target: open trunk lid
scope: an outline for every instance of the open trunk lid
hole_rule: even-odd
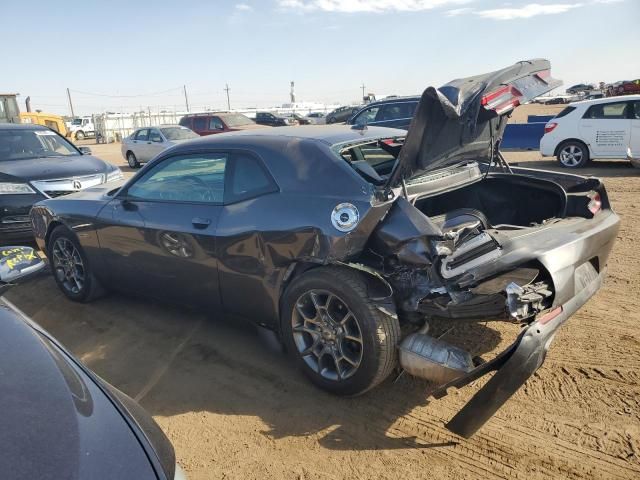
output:
[[[550,61],[542,59],[517,62],[512,66],[490,73],[454,80],[437,89],[430,87],[424,91],[411,123],[396,165],[387,183],[387,189],[397,187],[402,181],[420,176],[428,171],[468,160],[489,162],[497,152],[509,116],[515,107],[559,86],[562,82],[550,77]]]

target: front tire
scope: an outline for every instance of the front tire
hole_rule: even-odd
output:
[[[563,142],[558,148],[557,153],[557,160],[563,167],[570,168],[581,168],[586,166],[590,160],[588,147],[580,141],[571,140]]]
[[[93,274],[86,256],[76,237],[70,230],[63,226],[57,226],[51,234],[48,244],[47,252],[54,278],[61,291],[71,300],[82,303],[89,302],[102,295],[104,291],[100,284]]]
[[[283,339],[290,355],[311,381],[321,388],[335,394],[349,396],[360,395],[382,382],[392,372],[397,362],[397,346],[400,336],[399,320],[380,311],[369,299],[367,283],[363,274],[343,268],[321,267],[305,273],[295,280],[286,290],[282,304],[282,327]]]
[[[84,132],[80,131],[77,131],[75,135],[76,140],[84,140],[86,136],[85,136]]]
[[[130,151],[128,151],[126,157],[128,164],[130,168],[135,169],[140,167],[140,164],[137,159],[134,153]]]

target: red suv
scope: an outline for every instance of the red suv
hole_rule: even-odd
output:
[[[214,112],[212,113],[192,114],[182,117],[179,124],[190,129],[199,135],[203,136],[231,131],[261,128],[267,128],[257,124],[252,120],[244,115],[239,113],[221,112]]]

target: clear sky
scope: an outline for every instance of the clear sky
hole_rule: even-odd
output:
[[[367,91],[380,94],[417,94],[430,85],[438,86],[453,78],[488,72],[527,58],[543,57],[551,60],[553,75],[569,85],[585,82],[609,82],[640,77],[640,0],[241,0],[237,1],[171,0],[141,1],[127,0],[63,2],[30,0],[6,2],[2,7],[2,91],[20,92],[20,108],[29,94],[34,108],[67,115],[66,87],[71,89],[76,114],[93,112],[184,107],[181,85],[186,85],[190,103],[197,108],[226,106],[225,84],[229,83],[232,108],[278,105],[288,101],[289,81],[295,80],[298,101],[349,102],[359,99],[363,81]]]

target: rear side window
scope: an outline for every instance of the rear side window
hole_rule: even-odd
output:
[[[193,121],[193,129],[196,131],[203,131],[207,129],[207,118],[194,118]]]
[[[225,197],[225,203],[231,203],[277,191],[277,186],[268,172],[260,160],[252,155],[242,153],[234,155],[230,175],[229,181]]]
[[[626,111],[627,113],[628,102],[615,102],[611,103],[593,105],[587,110],[583,118],[588,119],[627,119]]]
[[[554,117],[557,118],[555,119],[564,117],[575,110],[576,110],[576,107],[571,106],[567,106],[569,107],[564,108],[559,114]]]
[[[180,119],[179,124],[179,125],[187,127],[191,126],[190,125],[190,118],[184,117]]]

